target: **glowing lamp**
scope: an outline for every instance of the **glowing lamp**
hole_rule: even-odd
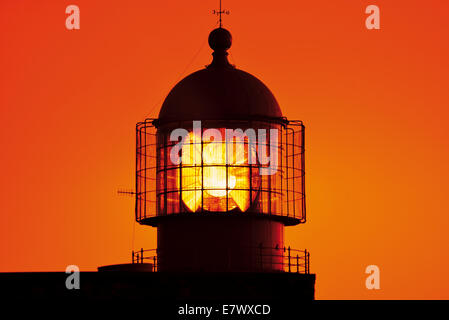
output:
[[[214,212],[224,212],[233,210],[237,208],[242,212],[246,211],[250,205],[250,169],[248,165],[248,153],[243,151],[243,148],[236,148],[235,143],[223,141],[208,141],[201,143],[201,138],[191,132],[187,137],[182,149],[182,168],[178,173],[182,178],[177,179],[179,191],[184,188],[182,192],[182,201],[190,211],[195,212],[202,208],[207,211]],[[233,148],[232,159],[229,159],[229,148]],[[257,194],[253,193],[253,200]]]

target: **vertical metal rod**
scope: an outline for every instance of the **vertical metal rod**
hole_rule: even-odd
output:
[[[249,169],[249,193],[250,207],[248,208],[252,208],[253,204],[253,196],[252,198],[253,193],[252,178],[252,174],[253,164],[249,163],[248,165]]]
[[[291,256],[290,252],[291,250],[289,245],[288,250],[288,271],[290,274],[291,270]]]
[[[295,130],[293,130],[292,135],[292,143],[293,143],[292,147],[293,151],[292,156],[292,168],[293,178],[292,176],[293,181],[292,185],[293,203],[293,218],[296,218],[296,196],[295,192],[296,172],[296,167],[295,144]]]
[[[308,251],[307,256],[307,262],[308,260],[307,267],[307,274],[311,273],[310,272],[310,254]]]
[[[143,248],[141,248],[141,263],[143,263]]]
[[[304,251],[305,257],[304,255],[305,267],[305,273],[308,274],[308,253],[306,248]]]
[[[164,181],[164,187],[163,191],[164,197],[164,209],[162,213],[163,214],[167,214],[168,212],[167,206],[168,202],[167,197],[167,192],[168,176],[167,178],[168,172],[167,168],[168,166],[168,158],[167,154],[168,149],[166,133],[164,131],[162,134],[164,150],[164,165],[163,169]]]
[[[181,213],[182,211],[182,196],[184,185],[183,186],[182,173],[182,161],[180,161],[178,165],[179,175],[179,187],[180,185],[179,192],[179,207],[178,212]],[[180,152],[179,150],[180,154],[181,152],[181,158],[182,156],[182,147]]]
[[[253,204],[252,195],[252,170],[253,166],[252,151],[252,142],[250,138],[248,136],[247,139],[247,143],[248,157],[249,177],[249,193],[250,207],[251,209]],[[242,142],[243,144],[243,149],[245,146],[245,138],[243,138]],[[251,125],[253,128],[252,124],[253,124],[251,121]],[[236,142],[237,144],[237,139]]]
[[[138,216],[139,210],[139,205],[138,201],[139,193],[139,173],[140,169],[139,162],[140,157],[139,154],[139,137],[140,133],[138,124],[137,126],[136,124],[136,159],[135,164],[136,168],[135,183],[135,188],[136,192],[135,197],[135,218],[140,220],[140,216]]]
[[[219,25],[221,29],[222,26],[222,15],[221,17],[222,13],[222,5],[221,0],[218,2],[220,2],[219,7]]]
[[[302,131],[301,152],[301,174],[302,182],[301,180],[302,186],[301,185],[302,196],[301,202],[302,208],[302,215],[301,220],[306,220],[306,214],[305,193],[305,127],[302,123],[301,126]]]
[[[284,150],[283,139],[285,129],[284,125],[281,125],[281,129],[280,140],[281,138],[280,145],[280,177],[279,175],[280,183],[280,207],[281,216],[285,215],[284,214],[284,207],[283,203],[284,199],[283,188],[284,170],[283,165],[283,159],[284,155],[283,148]]]
[[[299,273],[299,254],[297,254],[296,257],[296,263],[297,269],[297,273]]]
[[[288,217],[290,213],[289,192],[290,192],[289,187],[289,152],[288,154],[289,147],[288,149],[289,141],[289,128],[287,128],[286,131],[286,174],[286,195],[287,199],[286,203],[287,209],[287,215]]]
[[[268,191],[269,189],[268,196],[268,212],[271,216],[272,213],[272,211],[271,209],[272,203],[271,198],[273,193],[272,186],[272,179],[273,175],[270,174],[266,177],[268,177]],[[267,133],[267,137],[266,137],[265,141],[269,141],[266,146],[267,150],[267,153],[269,154],[270,160],[271,158],[271,145],[272,143],[271,138],[271,134],[269,133]],[[271,125],[270,123],[269,129],[271,130]],[[270,164],[269,167],[271,164],[270,162]]]
[[[147,216],[147,191],[148,193],[147,186],[147,178],[148,180],[147,173],[148,175],[147,168],[147,147],[148,149],[147,142],[147,124],[145,121],[144,132],[144,178],[144,218],[148,217]]]
[[[134,265],[134,254],[135,254],[133,249],[132,252],[132,262]]]
[[[201,212],[204,212],[204,156],[203,133],[203,128],[201,128],[200,134],[201,152],[200,156],[201,158]],[[195,140],[196,142],[196,137]]]
[[[229,211],[229,191],[228,193],[229,188],[228,183],[229,175],[228,173],[229,169],[228,160],[229,162],[228,155],[228,143],[226,133],[226,128],[224,129],[225,131],[225,159],[226,177],[226,211]],[[232,143],[231,142],[231,147],[233,147]]]

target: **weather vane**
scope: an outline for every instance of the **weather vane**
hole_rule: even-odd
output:
[[[222,10],[222,1],[220,0],[219,3],[219,10],[213,10],[213,14],[218,15],[219,17],[219,26],[221,29],[222,25],[222,14],[226,14],[229,15],[230,13],[230,11],[226,10]]]

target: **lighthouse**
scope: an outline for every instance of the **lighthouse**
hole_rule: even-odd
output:
[[[157,228],[157,248],[133,252],[133,263],[150,263],[154,272],[205,273],[284,273],[309,274],[310,254],[304,249],[292,248],[284,242],[284,228],[306,223],[304,149],[305,127],[301,121],[286,119],[276,99],[268,87],[253,75],[237,68],[228,62],[228,52],[232,44],[232,34],[221,26],[210,33],[208,41],[213,57],[212,62],[203,69],[189,75],[174,86],[163,103],[157,119],[148,119],[136,125],[136,199],[135,214],[137,223]]]
[[[4,288],[10,296],[25,301],[23,297],[66,301],[131,299],[144,302],[140,305],[171,319],[176,315],[225,316],[239,312],[246,314],[269,314],[273,317],[298,313],[298,303],[315,299],[315,274],[310,272],[310,253],[304,248],[294,248],[284,241],[284,228],[293,228],[306,222],[305,189],[305,127],[302,121],[287,119],[273,94],[262,81],[230,64],[227,57],[232,44],[232,34],[221,26],[210,33],[208,40],[213,56],[211,63],[204,68],[184,78],[169,92],[156,119],[147,119],[136,124],[136,189],[128,193],[135,195],[135,218],[138,223],[157,229],[157,248],[142,248],[131,253],[131,263],[98,266],[98,272],[76,272],[72,275],[61,272],[18,274],[3,274]],[[71,287],[69,281],[73,280],[79,284]]]

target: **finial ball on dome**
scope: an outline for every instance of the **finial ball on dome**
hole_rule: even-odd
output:
[[[228,50],[231,46],[232,42],[232,37],[231,33],[227,30],[223,28],[215,28],[209,35],[208,42],[210,47],[215,51],[224,51]]]

